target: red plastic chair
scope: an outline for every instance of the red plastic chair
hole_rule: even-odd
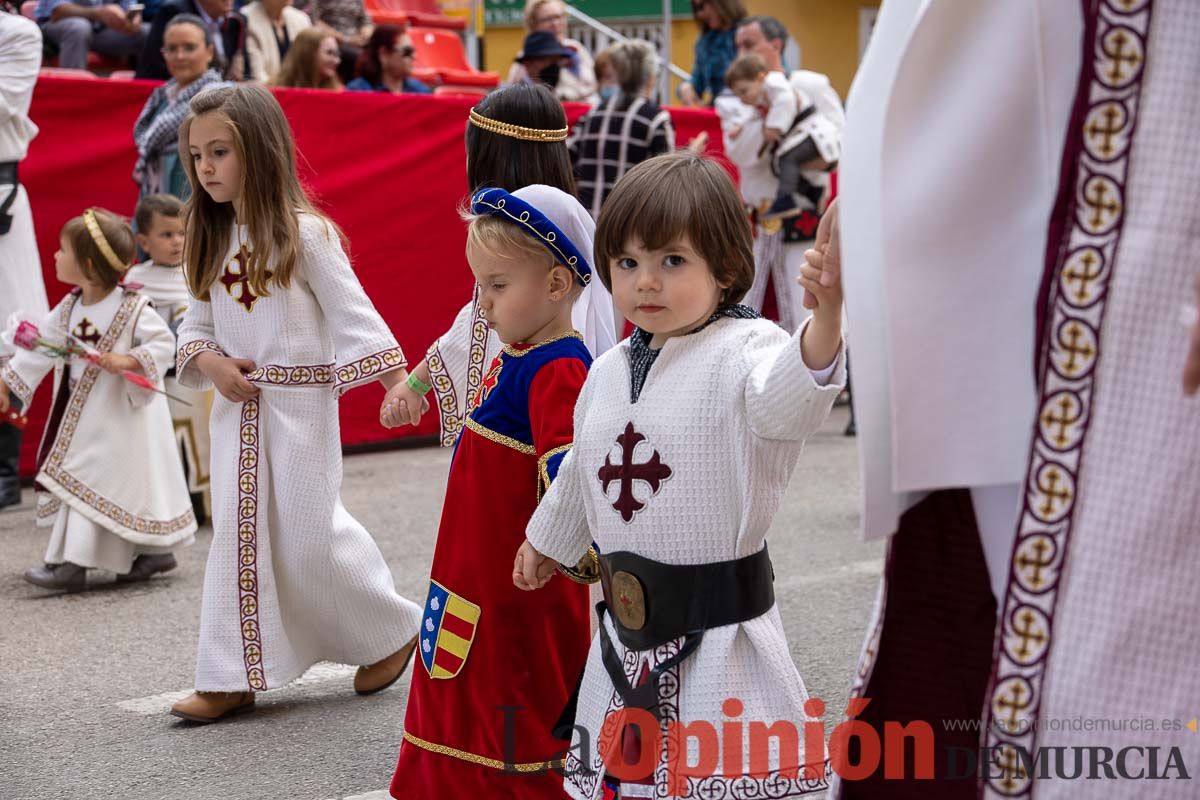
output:
[[[470,86],[460,86],[442,85],[434,88],[433,93],[436,96],[457,96],[480,97],[486,96],[491,89],[479,86],[474,87]]]
[[[409,32],[415,50],[416,62],[420,68],[436,70],[442,84],[468,87],[495,88],[499,83],[499,74],[492,72],[477,71],[468,63],[462,42],[458,35],[446,30],[413,26]]]
[[[411,25],[452,30],[461,30],[466,28],[466,19],[449,17],[442,14],[436,0],[364,0],[364,5],[368,13],[377,24],[385,22],[400,24],[397,20],[402,17]]]

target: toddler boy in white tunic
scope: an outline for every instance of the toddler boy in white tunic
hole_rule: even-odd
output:
[[[727,714],[736,714],[745,723],[805,722],[807,693],[791,658],[773,595],[764,538],[806,438],[821,425],[844,379],[839,282],[806,265],[799,281],[811,295],[815,315],[794,337],[737,303],[753,280],[751,241],[735,188],[719,165],[683,152],[653,159],[630,170],[609,199],[597,224],[596,263],[618,306],[638,328],[631,337],[595,362],[575,409],[575,447],[532,519],[514,566],[514,583],[531,590],[550,580],[555,563],[575,564],[593,540],[600,550],[607,602],[582,680],[572,749],[565,758],[566,789],[573,798],[599,798],[607,783],[624,797],[821,796],[829,784],[826,752],[804,753],[801,743],[771,749],[761,764],[749,739],[741,746],[713,748],[690,736],[682,749],[666,744],[681,723],[705,723],[716,734]],[[715,597],[714,607],[686,619],[689,626],[640,648],[627,645],[655,626],[660,608],[689,606],[696,596]],[[658,725],[639,725],[617,713],[637,707]],[[709,580],[702,576],[742,574],[746,569],[752,580]],[[651,764],[641,772],[610,767]],[[649,576],[679,576],[657,583]]]

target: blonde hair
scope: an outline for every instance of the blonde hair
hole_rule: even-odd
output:
[[[566,7],[566,0],[528,0],[523,11],[523,21],[524,27],[527,32],[532,32],[538,10],[543,6],[552,2],[558,2]]]
[[[651,77],[659,71],[659,58],[653,45],[643,40],[629,40],[613,45],[606,51],[609,55],[611,65],[622,93],[631,97],[639,95]]]
[[[317,57],[321,42],[326,39],[334,37],[324,29],[313,26],[300,31],[292,42],[278,72],[269,80],[267,85],[277,87],[310,88],[340,90],[342,85],[336,74],[321,81],[317,81]]]
[[[73,257],[87,279],[108,289],[115,287],[131,264],[136,252],[136,244],[133,233],[126,219],[102,208],[92,208],[93,213],[102,236],[123,266],[120,270],[113,266],[87,227],[83,215],[71,218],[62,229],[61,238],[65,240]]]
[[[210,289],[223,267],[235,218],[234,203],[216,203],[200,184],[189,148],[190,125],[200,116],[213,115],[227,126],[235,154],[243,170],[238,200],[253,248],[245,268],[250,287],[259,296],[268,296],[268,282],[288,287],[300,251],[299,213],[316,215],[341,237],[341,231],[313,206],[300,184],[296,169],[295,146],[289,125],[274,95],[261,86],[246,83],[207,89],[191,99],[189,114],[179,128],[179,150],[191,187],[191,198],[184,208],[186,234],[183,263],[188,286],[193,296],[207,301]]]
[[[491,215],[475,215],[465,212],[462,217],[468,222],[467,239],[467,250],[483,250],[503,259],[534,263],[543,263],[548,271],[558,263],[546,248],[513,224]]]

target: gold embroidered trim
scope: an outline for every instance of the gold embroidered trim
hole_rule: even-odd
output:
[[[565,127],[560,129],[542,129],[526,127],[500,121],[485,117],[472,108],[469,115],[470,122],[480,129],[501,135],[522,140],[541,142],[555,142],[564,141],[567,137],[569,129]]]
[[[407,361],[399,346],[395,346],[359,359],[335,370],[336,382],[335,386],[339,391],[346,389],[349,385],[374,376],[380,373],[407,366]]]
[[[22,405],[26,407],[30,405],[32,399],[33,391],[13,368],[7,363],[0,368],[0,378],[21,401]]]
[[[153,384],[159,385],[161,378],[157,365],[147,349],[145,347],[139,346],[130,351],[129,355],[137,360],[143,371],[144,376]]]
[[[332,364],[316,365],[297,365],[293,366],[268,364],[244,375],[245,379],[253,383],[276,386],[297,386],[328,385],[334,382]]]
[[[545,492],[549,487],[551,483],[547,467],[549,459],[556,455],[567,451],[571,449],[573,445],[569,443],[548,451],[541,456],[538,461],[538,466],[539,480],[537,490],[537,498],[539,502]]]
[[[188,342],[178,349],[176,357],[176,374],[182,373],[188,362],[195,356],[204,351],[209,351],[214,352],[224,357],[225,353],[216,342],[209,340],[195,340]]]
[[[561,564],[557,567],[558,571],[574,582],[587,585],[599,582],[601,578],[598,553],[594,545],[590,545],[585,554],[573,568]]]
[[[123,264],[107,240],[97,220],[94,209],[89,208],[82,215],[83,222],[96,246],[109,264],[117,273],[124,273],[129,265]]]
[[[487,439],[527,455],[536,455],[536,449],[531,445],[526,444],[487,428],[477,422],[472,417],[466,417],[465,422],[466,427]]]
[[[506,764],[505,762],[421,739],[406,731],[402,734],[404,740],[416,746],[431,752],[499,770],[522,772],[538,772],[562,767],[563,763],[562,759],[553,761],[512,764]]]
[[[535,344],[523,350],[519,350],[506,343],[503,347],[503,352],[512,357],[521,357],[541,347],[563,339],[576,338],[583,342],[583,336],[577,331],[573,330]]]

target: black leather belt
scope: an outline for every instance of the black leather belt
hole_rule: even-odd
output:
[[[695,565],[667,565],[625,551],[600,555],[601,580],[605,601],[597,605],[602,662],[626,706],[646,709],[658,717],[658,681],[664,673],[693,654],[708,629],[747,621],[765,613],[774,605],[773,570],[766,545],[756,554],[735,560]],[[602,620],[607,610],[612,616],[619,639],[628,650],[648,650],[682,637],[684,641],[675,655],[653,668],[646,682],[631,687]]]
[[[19,189],[18,162],[12,161],[10,162],[0,162],[0,185],[11,184],[11,188],[4,199],[0,201],[0,235],[6,234],[10,231],[13,218],[9,211],[16,198]]]

